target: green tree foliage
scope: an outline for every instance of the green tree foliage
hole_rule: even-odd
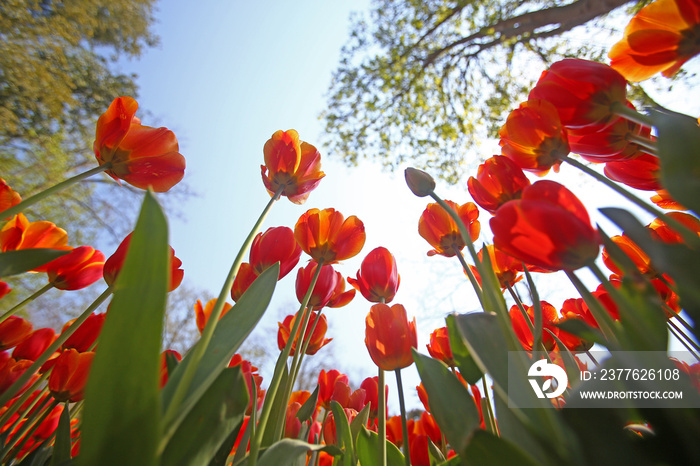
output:
[[[464,158],[478,148],[478,141],[486,137],[495,137],[508,112],[525,98],[533,82],[547,65],[567,55],[604,61],[613,28],[606,14],[623,6],[637,4],[628,0],[577,0],[564,2],[552,0],[406,0],[402,1],[374,0],[370,20],[355,18],[349,41],[343,49],[339,66],[331,84],[327,108],[323,115],[329,145],[347,164],[355,164],[362,158],[375,158],[391,169],[407,162],[428,169],[455,183],[467,167],[473,168],[476,158],[470,163]],[[576,28],[596,27],[596,42],[583,41]],[[621,37],[619,17],[615,37]]]

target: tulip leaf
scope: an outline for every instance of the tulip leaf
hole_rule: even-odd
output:
[[[184,401],[181,406],[177,416],[164,434],[163,440],[167,441],[187,413],[218,376],[219,372],[228,365],[231,359],[241,344],[257,324],[267,308],[276,284],[279,270],[279,264],[275,264],[266,270],[255,280],[232,308],[220,318],[207,348],[198,366]],[[163,408],[166,409],[191,359],[192,351],[190,351],[177,366],[173,373],[169,375],[168,382],[161,392],[163,403]]]
[[[332,399],[331,404],[331,409],[333,414],[336,430],[336,439],[337,445],[343,449],[342,464],[345,466],[352,466],[356,464],[353,458],[355,454],[353,443],[352,435],[348,419],[342,406],[336,401]]]
[[[81,448],[78,465],[122,465],[129,464],[156,465],[160,417],[159,389],[161,362],[161,338],[169,281],[169,250],[166,218],[152,193],[147,191],[124,264],[114,285],[114,296],[98,340],[98,345],[85,392],[85,401],[82,421]]]
[[[383,466],[378,457],[379,446],[380,439],[377,433],[369,430],[363,426],[358,435],[357,440],[356,452],[361,466]],[[385,439],[386,444],[387,466],[404,466],[405,462],[405,458],[396,445]]]
[[[310,420],[315,410],[318,399],[320,387],[321,386],[317,385],[314,391],[299,409],[296,416],[302,423],[308,420]]]
[[[518,447],[507,440],[482,430],[478,430],[473,434],[467,447],[464,451],[459,454],[462,456],[462,463],[468,466],[501,465],[536,466],[540,464]]]
[[[310,451],[324,451],[334,455],[339,453],[335,447],[315,444],[310,444],[300,440],[294,439],[284,438],[266,449],[257,462],[258,466],[282,466],[294,464],[299,457]]]
[[[464,385],[449,369],[443,362],[421,354],[413,349],[413,357],[423,385],[428,396],[430,411],[450,445],[457,451],[461,451],[466,447],[470,434],[481,425],[478,411],[472,397]]]
[[[651,109],[650,114],[654,125],[658,131],[657,145],[660,165],[660,177],[662,185],[671,195],[677,201],[696,212],[700,213],[700,165],[700,129],[697,119],[664,109],[663,111]]]
[[[8,251],[0,254],[0,277],[7,277],[30,271],[71,252],[67,250],[47,249],[41,248],[39,249],[27,249],[12,251]]]
[[[222,444],[241,423],[248,404],[249,397],[244,377],[239,367],[225,368],[187,415],[171,438],[161,457],[161,465],[197,465],[208,464],[215,455]]]
[[[528,455],[534,458],[541,464],[555,464],[551,457],[553,453],[551,449],[543,445],[543,441],[531,433],[531,429],[524,424],[524,420],[508,407],[507,401],[495,394],[494,399],[495,416],[497,417],[498,428],[500,436],[528,453]]]
[[[576,336],[584,340],[602,345],[603,346],[607,346],[607,342],[599,330],[592,327],[579,318],[574,318],[570,319],[567,319],[554,324],[557,327],[566,332]]]
[[[350,424],[350,428],[353,444],[356,444],[357,438],[360,431],[363,426],[367,425],[369,418],[371,404],[367,403],[359,413],[355,417]]]
[[[68,404],[66,403],[60,416],[58,425],[56,429],[56,435],[51,460],[51,466],[57,466],[67,461],[71,461],[71,437],[70,414]]]
[[[263,447],[269,446],[279,440],[282,434],[286,416],[286,407],[288,402],[285,389],[288,380],[289,374],[287,365],[285,363],[279,376],[280,380],[276,391],[273,392],[269,390],[266,394],[264,403],[272,403],[271,407],[270,416],[264,431],[261,443]]]
[[[468,383],[472,385],[477,383],[483,376],[483,374],[471,355],[461,335],[456,327],[455,315],[448,315],[446,319],[446,324],[448,331],[450,346],[455,361],[459,369],[460,373]]]

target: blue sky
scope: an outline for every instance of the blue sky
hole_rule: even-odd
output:
[[[424,351],[430,331],[444,324],[443,317],[450,312],[467,312],[477,310],[476,300],[457,261],[439,257],[426,258],[429,246],[417,233],[417,221],[428,201],[414,197],[405,185],[402,172],[387,173],[368,161],[351,169],[339,163],[337,154],[330,154],[319,144],[323,128],[318,116],[325,106],[325,96],[342,47],[348,37],[350,12],[367,10],[369,2],[340,0],[262,1],[171,0],[157,4],[155,33],[160,36],[161,46],[146,51],[139,60],[123,63],[122,70],[139,74],[140,106],[153,115],[142,119],[145,125],[170,127],[176,134],[187,163],[186,182],[199,194],[181,207],[186,220],[171,219],[171,243],[183,264],[186,280],[207,293],[203,300],[217,295],[239,247],[269,198],[260,178],[263,144],[277,130],[297,129],[302,139],[320,148],[326,177],[301,207],[284,200],[278,202],[263,228],[282,225],[293,227],[299,216],[309,208],[333,207],[347,216],[356,214],[365,224],[368,238],[363,252],[337,267],[344,275],[355,275],[364,256],[377,246],[385,246],[396,256],[402,283],[396,301],[418,318],[419,350]],[[341,370],[358,382],[377,373],[364,346],[364,319],[370,306],[359,294],[348,307],[328,310],[329,331]],[[596,221],[594,208],[620,202],[608,190],[598,189],[600,196],[590,196],[592,183],[567,165],[554,179],[561,181],[584,199]],[[275,322],[298,307],[294,292],[295,271],[280,282],[266,317],[266,328],[275,328]],[[568,283],[542,279],[540,293],[556,306],[575,293]],[[471,200],[464,187],[439,186],[442,197],[461,203]],[[406,371],[409,406],[419,403],[412,388],[419,382],[413,366]],[[494,141],[474,165],[498,152]],[[390,394],[390,408],[397,412],[396,400]],[[482,212],[482,225],[487,226],[489,215]],[[276,351],[274,334],[270,336],[271,351]]]

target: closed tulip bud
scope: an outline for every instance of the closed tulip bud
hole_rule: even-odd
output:
[[[436,186],[435,181],[431,175],[421,170],[410,167],[405,170],[405,176],[406,182],[410,190],[418,197],[424,197],[433,193]]]

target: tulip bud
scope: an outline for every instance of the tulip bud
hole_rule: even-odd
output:
[[[410,190],[418,197],[424,197],[430,195],[434,191],[436,184],[432,176],[425,172],[424,171],[409,167],[405,171],[405,179]]]

